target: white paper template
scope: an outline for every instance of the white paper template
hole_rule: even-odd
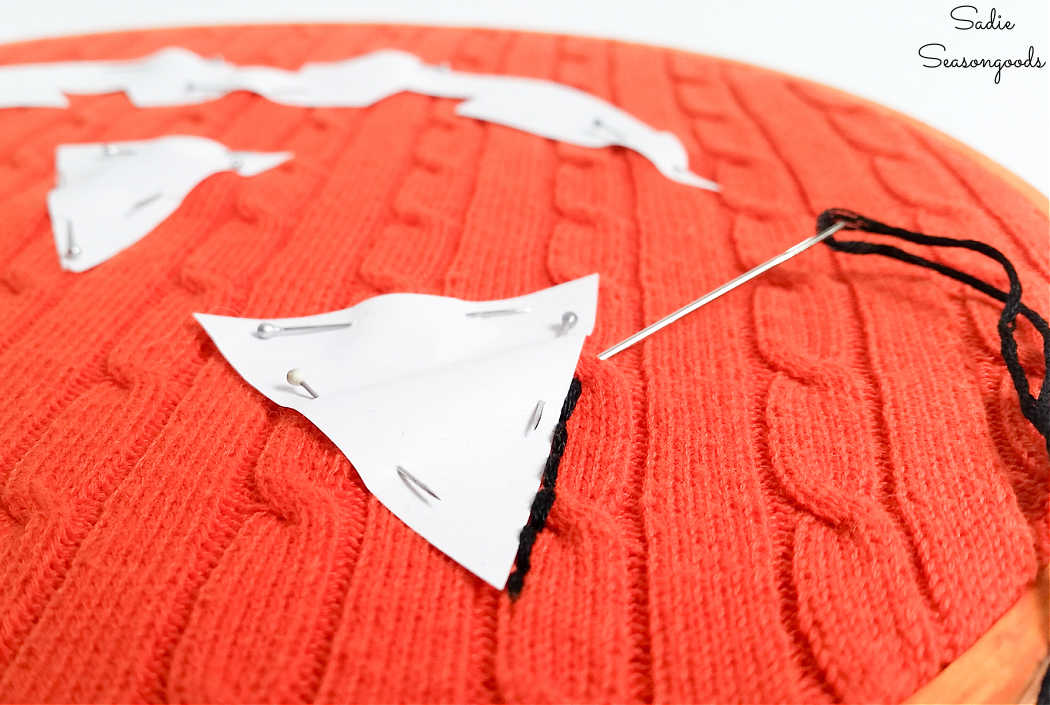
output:
[[[205,59],[190,51],[179,48],[167,48],[136,60],[116,61],[52,62],[35,64],[0,66],[0,106],[51,107],[66,107],[68,102],[63,94],[97,94],[123,91],[136,107],[170,106],[197,103],[215,99],[238,87],[234,81],[239,68],[220,59]]]
[[[68,102],[64,94],[93,94],[114,92],[124,89],[123,84],[114,73],[122,62],[96,61],[60,62],[6,66],[0,66],[0,107],[68,107]]]
[[[397,93],[408,90],[413,76],[422,65],[416,56],[403,52],[391,50],[382,50],[344,61],[305,63],[286,86],[257,91],[274,102],[290,105],[320,107],[366,107]]]
[[[178,48],[166,48],[138,61],[124,62],[111,68],[113,78],[123,89],[132,103],[139,107],[151,107],[170,106],[211,101],[239,88],[236,79],[238,68],[218,58],[206,59],[190,51]]]
[[[292,319],[254,319],[194,314],[220,351],[246,382],[277,404],[298,410],[327,435],[353,464],[368,489],[402,521],[442,551],[493,586],[504,587],[550,450],[551,437],[585,340],[594,327],[599,276],[595,274],[525,296],[481,303],[428,295],[394,294],[374,297],[345,310]],[[261,322],[283,327],[352,324],[336,330],[306,331],[263,339],[256,334]],[[313,399],[304,388],[290,384],[285,375],[294,368],[319,396]],[[535,430],[534,415],[540,401],[544,406]],[[564,331],[563,322],[573,316],[576,323]],[[416,480],[436,497],[411,482]]]
[[[646,131],[637,133],[631,143],[620,145],[634,150],[646,158],[665,176],[674,181],[706,190],[719,191],[721,187],[715,182],[701,177],[689,170],[688,155],[683,145],[673,133],[653,130],[646,125]]]
[[[234,151],[210,139],[188,136],[168,136],[150,140],[106,143],[62,145],[56,149],[56,187],[48,194],[48,205],[56,249],[62,268],[80,273],[103,262],[139,240],[175,211],[189,192],[209,175],[230,169],[244,176],[251,176],[270,169],[291,158],[290,152],[266,153]]]
[[[459,115],[500,124],[552,139],[592,148],[620,145],[644,155],[666,178],[698,188],[718,190],[718,185],[689,171],[687,152],[679,139],[670,132],[659,131],[600,98],[557,82],[529,78],[455,71],[446,66],[425,64],[413,54],[394,50],[380,50],[343,61],[308,63],[296,71],[260,66],[238,66],[218,58],[206,59],[182,48],[167,48],[135,61],[68,62],[0,67],[0,106],[62,107],[68,104],[63,94],[125,91],[132,103],[139,107],[166,106],[210,101],[237,90],[251,91],[284,105],[323,107],[364,107],[402,91],[463,100],[456,110]]]
[[[481,95],[491,90],[496,90],[504,80],[512,77],[456,71],[445,65],[431,65],[421,64],[411,77],[407,90],[434,97],[455,98],[465,99]]]
[[[68,106],[68,101],[57,81],[47,69],[40,69],[37,64],[27,66],[13,66],[0,69],[0,108],[27,107],[46,107],[63,108]]]

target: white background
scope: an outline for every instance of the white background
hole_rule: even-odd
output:
[[[957,138],[1002,164],[1046,194],[1050,177],[1050,69],[1004,69],[1000,85],[993,84],[994,69],[924,69],[916,50],[925,43],[938,42],[947,45],[946,57],[1024,57],[1030,43],[1045,62],[1050,56],[1048,37],[1048,0],[998,0],[993,6],[1017,27],[1007,31],[957,30],[949,14],[956,5],[973,4],[985,20],[994,4],[973,0],[585,0],[357,0],[349,3],[330,0],[139,0],[0,0],[0,41],[94,31],[155,26],[244,22],[328,21],[385,21],[520,28],[619,38],[677,47],[742,60],[813,79],[861,95],[916,117]]]

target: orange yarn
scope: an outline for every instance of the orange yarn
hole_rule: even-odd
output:
[[[685,140],[694,170],[723,184],[720,195],[674,184],[633,152],[577,148],[453,115],[456,102],[404,93],[365,109],[297,109],[240,93],[204,105],[138,110],[121,95],[75,97],[69,110],[0,110],[0,321],[0,372],[0,698],[13,701],[581,701],[894,701],[906,697],[970,645],[1015,600],[1048,557],[1047,457],[1040,438],[1022,417],[997,351],[994,304],[928,271],[815,249],[606,363],[594,359],[598,350],[811,233],[817,211],[844,206],[903,227],[988,241],[1016,262],[1031,306],[1047,312],[1047,218],[1023,196],[952,147],[850,96],[753,68],[651,47],[512,32],[403,27],[309,26],[209,28],[81,37],[0,47],[0,62],[133,57],[173,44],[236,61],[293,67],[391,46],[461,69],[552,78],[599,95]],[[594,271],[602,273],[599,320],[578,368],[584,391],[572,419],[554,507],[521,598],[513,603],[428,545],[368,495],[346,459],[300,415],[273,405],[242,382],[189,316],[194,311],[261,317],[295,316],[342,308],[383,292],[411,291],[489,300],[532,291]],[[82,275],[59,270],[44,203],[58,143],[138,139],[180,133],[212,137],[238,149],[293,150],[295,160],[250,180],[222,173],[201,184],[170,219],[126,252]],[[1001,274],[962,253],[951,262],[1001,284]],[[1025,365],[1037,365],[1033,336],[1024,330]]]

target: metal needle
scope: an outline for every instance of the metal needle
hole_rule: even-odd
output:
[[[639,342],[690,313],[811,247],[843,228],[847,224],[839,221],[817,234],[795,245],[789,249],[726,283],[612,346],[598,355],[598,360],[605,360]]]

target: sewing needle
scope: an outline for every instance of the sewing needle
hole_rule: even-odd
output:
[[[641,341],[665,327],[774,267],[784,262],[825,239],[845,226],[845,222],[839,221],[817,234],[801,242],[743,274],[720,286],[701,297],[637,332],[597,355],[599,360],[605,360]]]

